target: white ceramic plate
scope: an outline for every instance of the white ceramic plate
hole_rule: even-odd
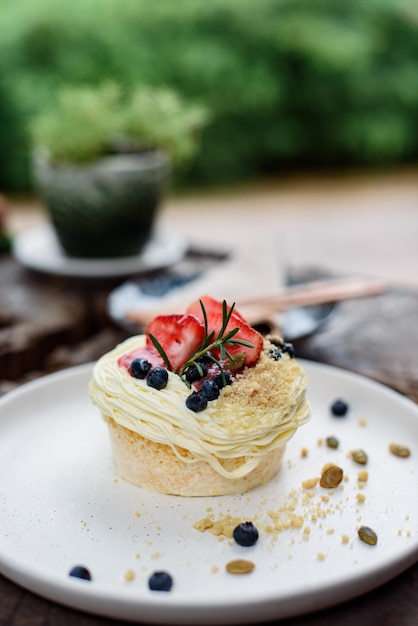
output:
[[[243,623],[288,617],[339,603],[378,586],[416,562],[418,555],[418,407],[403,397],[367,379],[326,366],[306,362],[313,412],[312,421],[298,432],[288,446],[281,472],[269,485],[239,497],[185,498],[153,494],[120,480],[115,476],[105,425],[88,399],[87,388],[91,366],[82,366],[45,377],[4,396],[0,402],[0,571],[8,578],[38,594],[77,609],[114,618],[162,624],[186,624]],[[192,524],[210,514],[216,518],[228,513],[243,520],[254,520],[261,534],[257,545],[246,548],[195,529]],[[310,491],[300,487],[304,480],[318,476],[325,462],[339,463],[348,479],[331,494],[318,486]],[[154,570],[168,570],[175,580],[171,592],[149,592],[147,579]],[[347,454],[355,448],[363,448],[369,455],[367,483],[362,487],[358,484],[358,472],[362,470]],[[250,574],[237,576],[225,572],[225,564],[240,557],[254,562],[255,570]],[[351,410],[345,418],[333,418],[328,407],[337,396],[348,400]],[[371,526],[378,534],[377,546],[369,546],[358,539],[357,528],[361,525]],[[67,573],[74,564],[84,564],[92,571],[92,582],[71,578]],[[410,446],[410,458],[397,458],[387,451],[391,441]],[[287,515],[300,515],[300,528],[272,531],[275,521],[284,526]],[[338,450],[317,443],[332,434],[341,442]],[[135,579],[126,581],[125,572],[134,571]],[[359,502],[356,494],[364,494],[365,502]]]
[[[42,272],[74,277],[106,277],[123,276],[162,268],[178,262],[184,255],[187,249],[187,243],[181,235],[169,232],[158,232],[139,255],[110,259],[89,259],[69,257],[64,253],[50,224],[46,223],[26,230],[17,235],[13,244],[13,252],[18,261],[28,268]]]

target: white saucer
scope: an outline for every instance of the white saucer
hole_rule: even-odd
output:
[[[184,498],[147,492],[118,478],[114,470],[106,426],[87,396],[91,365],[76,367],[39,379],[5,395],[0,401],[0,573],[33,592],[70,607],[117,619],[159,624],[241,624],[285,618],[331,606],[364,593],[389,580],[417,561],[418,553],[418,407],[400,395],[365,378],[342,370],[304,361],[313,413],[311,420],[289,441],[280,474],[266,485],[240,497]],[[248,548],[194,528],[194,523],[211,514],[215,520],[228,513],[244,521],[253,520],[261,535],[256,545]],[[341,466],[348,479],[332,492],[318,486],[303,490],[301,482],[319,475],[323,466],[330,461]],[[168,570],[175,580],[171,592],[151,592],[146,581],[155,570]],[[252,574],[234,576],[225,571],[227,562],[243,558],[256,564]],[[371,526],[378,535],[377,546],[366,545],[356,535],[359,525]],[[335,418],[328,407],[336,397],[348,400],[350,412],[343,418]],[[90,582],[68,576],[73,565],[85,565],[93,574]],[[388,448],[391,442],[410,446],[410,458],[393,457]],[[367,467],[356,465],[348,452],[362,447],[369,456]],[[301,515],[301,524],[283,530],[287,506],[292,516]],[[339,440],[338,450],[317,442],[333,434]],[[357,474],[367,468],[368,481],[360,486]],[[281,524],[281,531],[274,534],[274,524]]]
[[[170,232],[157,232],[153,238],[139,255],[108,259],[95,259],[73,258],[66,255],[62,249],[50,224],[46,223],[26,230],[16,236],[13,245],[13,252],[17,260],[28,268],[42,272],[73,277],[109,277],[124,276],[162,268],[166,267],[179,261],[187,251],[187,242],[181,235]]]

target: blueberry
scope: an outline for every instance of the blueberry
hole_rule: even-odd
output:
[[[173,585],[173,581],[171,575],[164,571],[155,571],[150,577],[148,581],[148,585],[150,590],[159,591],[170,591]]]
[[[217,374],[213,379],[213,380],[217,386],[221,389],[226,385],[228,385],[232,384],[232,378],[230,372],[224,370],[223,374],[225,379],[225,385],[223,380],[222,373]]]
[[[281,357],[281,351],[276,347],[269,349],[269,357],[273,359],[274,361],[278,361]]]
[[[197,359],[197,363],[198,361],[200,365],[201,364],[203,363],[208,365],[212,363],[213,363],[213,356],[211,352],[209,350],[208,352],[204,354]]]
[[[77,565],[72,568],[69,573],[69,576],[86,580],[91,580],[91,575],[89,571],[86,567],[79,565]]]
[[[142,379],[146,378],[148,373],[151,368],[151,364],[146,359],[142,358],[136,358],[131,362],[130,367],[130,372],[135,378]]]
[[[235,540],[239,545],[247,547],[254,545],[257,542],[259,535],[258,531],[251,521],[247,521],[242,523],[235,527],[233,532],[233,536]]]
[[[219,387],[214,380],[205,380],[202,384],[200,389],[200,393],[201,393],[206,397],[208,401],[214,400],[218,398],[220,393]]]
[[[205,376],[208,372],[208,368],[205,362],[199,361],[198,363],[201,369],[201,373],[196,365],[192,365],[187,368],[185,375],[186,380],[190,383],[196,382]]]
[[[348,411],[348,405],[344,400],[338,399],[332,403],[331,407],[331,411],[333,415],[338,417],[342,417],[346,415]]]
[[[293,344],[287,342],[283,342],[280,347],[283,353],[287,353],[288,354],[290,358],[294,358],[295,354],[295,350]]]
[[[146,378],[147,385],[158,390],[163,389],[167,385],[168,379],[168,372],[166,368],[160,367],[155,367],[150,370]]]
[[[202,393],[198,392],[194,392],[186,398],[186,407],[193,411],[198,412],[204,410],[207,406],[208,401],[206,397]]]

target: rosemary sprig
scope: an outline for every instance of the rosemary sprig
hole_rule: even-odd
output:
[[[167,355],[163,348],[154,335],[150,333],[149,337],[153,344],[156,349],[162,358],[166,366],[169,371],[173,371],[171,364]]]
[[[200,345],[187,361],[177,370],[173,370],[169,358],[161,345],[155,337],[151,333],[149,336],[152,342],[159,353],[168,369],[179,375],[186,384],[190,386],[184,377],[187,369],[192,366],[196,367],[201,377],[204,373],[202,368],[198,361],[204,357],[218,365],[225,386],[226,380],[224,372],[224,368],[221,361],[228,361],[236,369],[242,365],[244,361],[245,356],[242,352],[233,357],[228,350],[228,347],[235,345],[240,345],[252,348],[253,344],[244,340],[234,338],[240,329],[238,326],[226,332],[227,327],[234,309],[235,303],[228,309],[225,299],[222,305],[222,323],[219,332],[215,335],[215,331],[209,332],[207,313],[203,302],[199,300],[202,311],[204,323],[204,338]],[[211,352],[215,350],[219,350],[220,359],[216,359]]]

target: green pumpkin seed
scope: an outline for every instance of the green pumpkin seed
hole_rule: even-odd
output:
[[[327,436],[326,442],[327,446],[331,448],[336,449],[339,447],[339,442],[337,438],[332,436],[328,437]]]
[[[358,530],[358,535],[361,540],[369,545],[376,545],[377,543],[377,535],[375,531],[369,527],[365,526],[360,526]]]
[[[228,573],[235,574],[246,574],[251,572],[255,569],[255,564],[250,561],[242,559],[236,559],[238,560],[231,561],[226,564],[226,569]]]
[[[320,480],[320,486],[326,488],[330,489],[336,487],[341,483],[343,476],[343,470],[339,467],[335,465],[330,465],[325,467],[322,473]]]
[[[368,458],[368,457],[365,451],[360,449],[359,449],[352,451],[351,455],[353,460],[357,463],[363,465],[367,464]]]
[[[410,456],[410,450],[406,447],[402,445],[393,443],[391,443],[389,447],[390,452],[396,456],[400,457],[405,458]]]

